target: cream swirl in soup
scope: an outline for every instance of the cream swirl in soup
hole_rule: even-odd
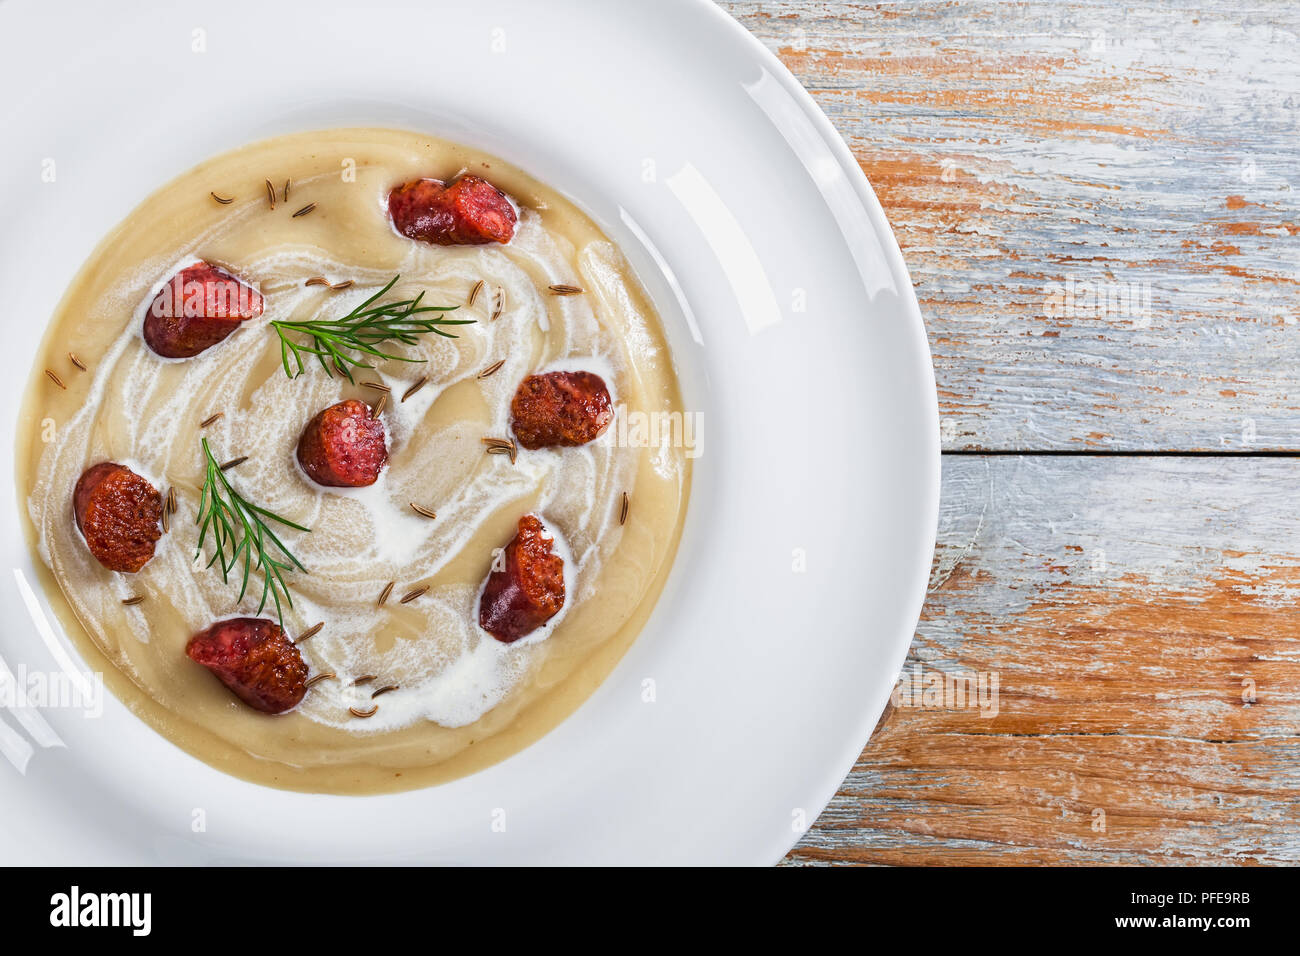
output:
[[[678,384],[660,323],[619,250],[567,199],[506,164],[456,145],[397,130],[343,130],[289,136],[250,146],[206,162],[146,199],[97,249],[64,298],[41,348],[23,411],[17,468],[34,547],[48,573],[51,599],[93,666],[104,668],[111,688],[159,731],[201,759],[256,782],[328,793],[406,789],[458,776],[505,757],[544,733],[584,700],[628,647],[654,604],[675,552],[689,487],[690,463],[680,447],[619,442],[625,431],[609,427],[586,444],[491,453],[484,439],[512,442],[512,395],[525,377],[553,371],[593,372],[606,383],[614,415],[682,413]],[[277,617],[274,602],[257,612],[263,578],[255,568],[241,602],[238,569],[224,581],[209,541],[198,549],[205,439],[219,461],[246,459],[223,472],[238,494],[308,531],[270,524],[306,570],[286,570],[283,628],[290,639],[324,624],[297,648],[314,680],[291,713],[271,717],[247,707],[185,653],[188,639],[226,617]],[[384,298],[457,308],[446,318],[474,321],[383,348],[401,357],[355,370],[353,383],[307,356],[302,374],[287,375],[275,322],[338,319],[397,278]],[[72,490],[87,467],[106,461],[121,463],[178,503],[150,560],[136,573],[111,572],[95,559],[72,517]],[[260,292],[265,306],[223,339],[190,358],[162,358],[141,334],[147,309],[172,275],[201,259]],[[445,246],[414,240],[393,229],[385,202],[392,188],[418,177],[450,178],[466,170],[489,181],[509,197],[518,219],[509,242]],[[479,627],[479,603],[487,577],[523,514],[537,515],[563,563],[564,608],[526,638],[506,644]],[[388,456],[373,485],[324,488],[305,474],[294,453],[305,425],[321,410],[350,398],[368,403],[383,426]]]

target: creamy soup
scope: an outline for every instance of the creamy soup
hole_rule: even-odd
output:
[[[617,416],[682,412],[678,384],[659,321],[618,249],[573,204],[516,168],[457,145],[406,132],[362,129],[292,135],[249,146],[207,162],[154,193],[105,239],[72,284],[54,317],[35,364],[21,416],[17,463],[20,494],[51,601],[90,663],[132,710],[180,747],[221,769],[259,783],[300,790],[353,793],[406,789],[451,779],[502,759],[550,730],[588,696],[634,640],[661,589],[676,548],[689,489],[690,461],[673,441],[646,448],[615,426],[583,446],[490,454],[483,438],[511,439],[511,396],[523,377],[548,370],[586,370],[605,378]],[[239,494],[308,530],[272,526],[307,571],[289,570],[282,626],[291,639],[324,622],[299,648],[314,682],[293,712],[273,717],[250,709],[184,651],[191,636],[221,619],[239,615],[278,618],[274,603],[256,613],[263,583],[256,568],[241,602],[238,570],[225,581],[196,525],[205,475],[202,437],[221,462],[248,456],[224,473]],[[477,321],[389,348],[419,362],[383,361],[355,372],[355,384],[309,360],[302,375],[287,376],[273,321],[342,317],[399,275],[388,296],[459,308],[446,317]],[[84,469],[104,460],[125,464],[178,502],[152,559],[136,574],[108,571],[94,559],[73,520],[72,491]],[[226,270],[265,296],[265,312],[193,359],[164,359],[145,346],[141,322],[156,292],[181,268],[201,258]],[[564,610],[542,629],[513,645],[499,642],[478,627],[478,599],[493,560],[526,512],[542,518],[566,564]],[[518,224],[510,243],[444,247],[405,239],[391,225],[384,202],[393,186],[418,177],[449,179],[466,170],[492,182],[517,206]],[[362,489],[326,489],[308,480],[294,460],[299,434],[317,411],[348,398],[379,404],[390,453],[378,482]]]

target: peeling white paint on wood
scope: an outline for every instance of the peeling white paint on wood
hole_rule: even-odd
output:
[[[1300,9],[1283,4],[1132,7],[1114,3],[922,2],[905,3],[729,2],[721,4],[783,58],[849,141],[889,214],[921,299],[936,365],[948,449],[1110,448],[1135,449],[1300,448],[1300,389],[1292,386],[1300,360],[1300,163],[1295,147],[1300,131]],[[1150,295],[1150,310],[1099,308],[1085,294],[1063,312],[1052,301],[1068,283],[1138,287]]]
[[[933,585],[905,670],[997,674],[1000,706],[992,719],[975,709],[898,708],[887,717],[830,807],[790,857],[795,862],[1108,863],[1300,862],[1300,615],[1300,459],[947,457]],[[1096,810],[1105,812],[1106,830],[1094,830]]]

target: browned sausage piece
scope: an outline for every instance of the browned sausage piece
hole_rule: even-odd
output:
[[[75,520],[92,555],[108,570],[136,573],[153,557],[156,543],[161,536],[162,497],[152,484],[123,465],[104,461],[86,470],[76,484],[73,497]]]
[[[538,629],[562,609],[565,599],[563,559],[552,551],[553,539],[547,536],[540,519],[528,513],[519,519],[517,533],[503,551],[503,569],[490,572],[480,602],[479,621],[482,628],[504,643],[511,643]]]
[[[143,331],[146,342],[155,353],[168,358],[191,358],[223,340],[238,328],[241,322],[261,316],[264,305],[263,295],[216,266],[200,261],[179,271],[156,295],[146,314]]]
[[[578,446],[588,443],[600,435],[613,419],[610,395],[603,379],[594,373],[580,371],[576,372],[554,372],[529,376],[520,383],[511,402],[512,429],[522,447],[536,449],[549,446]]]
[[[517,216],[510,202],[496,187],[476,175],[464,175],[448,185],[439,180],[426,178],[411,181],[391,190],[388,202],[390,217],[397,231],[408,238],[440,245],[482,244],[493,242],[506,243],[512,239]]]
[[[191,638],[186,649],[187,656],[210,670],[233,692],[248,705],[264,713],[277,714],[290,710],[300,702],[305,694],[308,669],[299,651],[275,622],[259,618],[235,618],[218,622]]]
[[[384,425],[381,420],[372,417],[370,407],[359,400],[346,400],[322,410],[305,427],[297,448],[297,457],[305,473],[318,484],[335,487],[360,487],[374,484],[387,460]]]

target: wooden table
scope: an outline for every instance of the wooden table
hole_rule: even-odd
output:
[[[1300,52],[1300,7],[1213,0],[1175,10],[1102,2],[727,2],[722,6],[780,55],[845,136],[880,197],[902,247],[925,315],[938,383],[944,453],[941,516],[931,589],[906,666],[910,674],[998,678],[997,711],[911,693],[889,711],[837,796],[787,859],[795,863],[957,864],[1300,863],[1300,328]]]

